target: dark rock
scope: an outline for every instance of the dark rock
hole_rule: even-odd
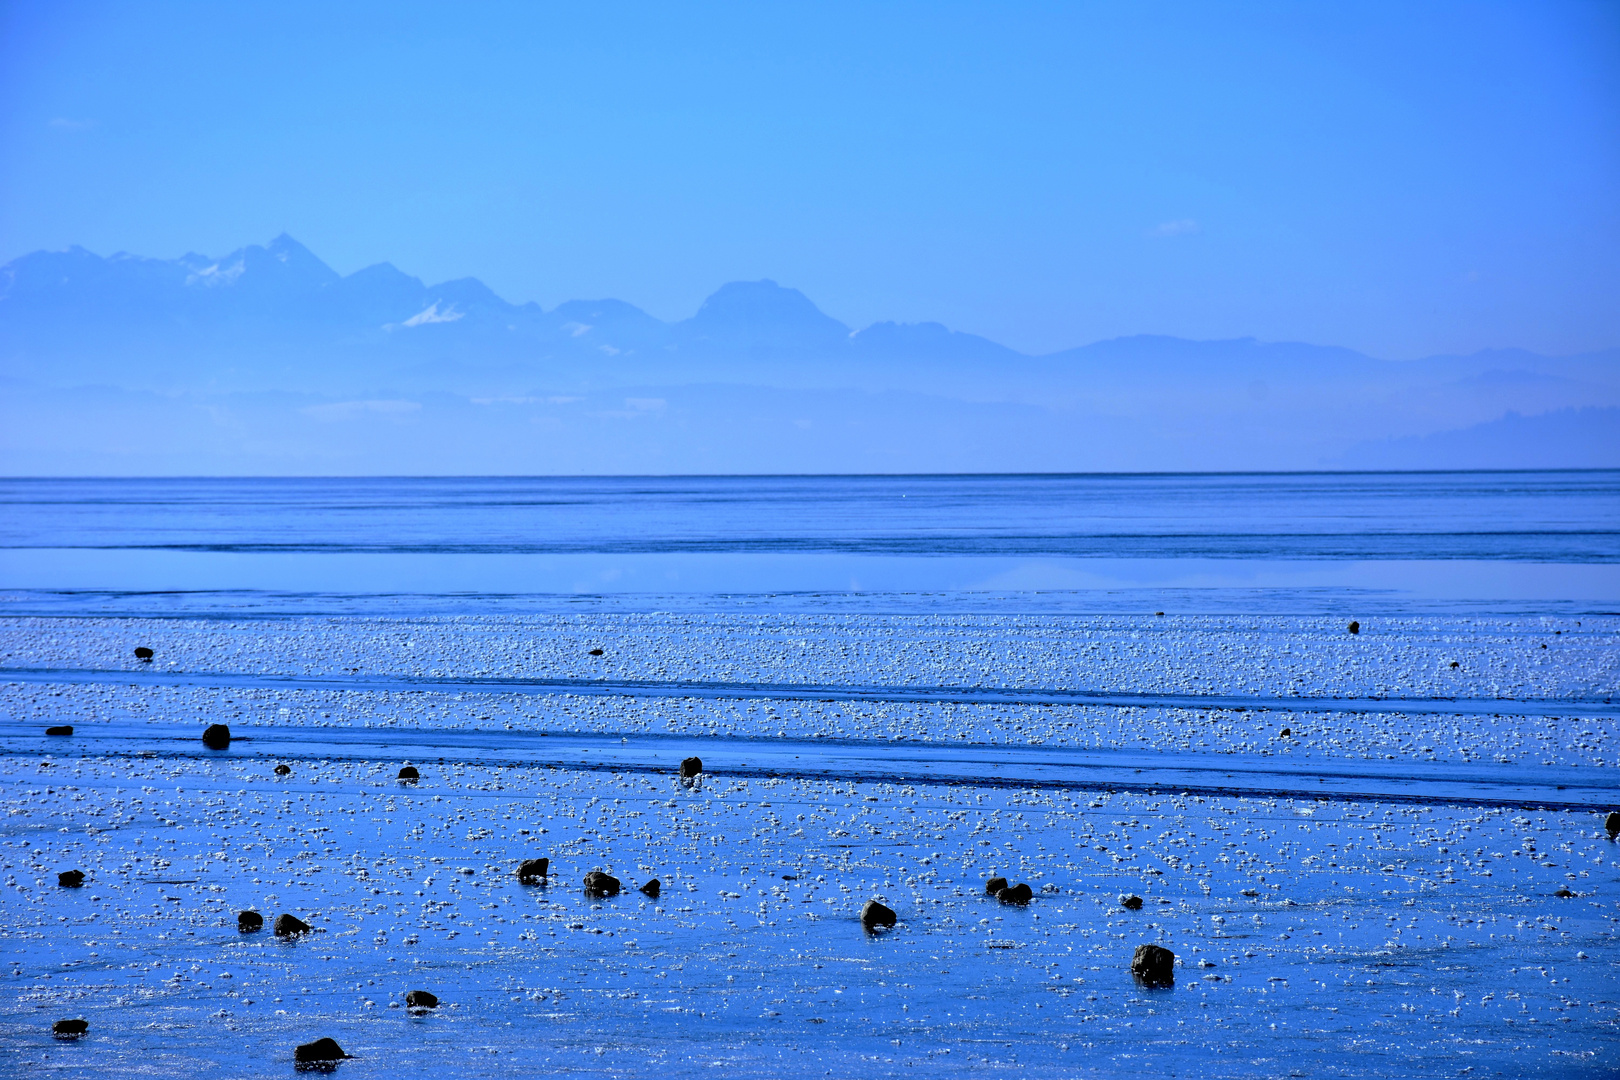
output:
[[[151,662],[154,656],[154,652],[150,647],[140,646],[134,649],[134,654],[137,659],[144,662]]]
[[[594,648],[588,651],[590,656],[600,656],[604,655],[604,650],[600,648]]]
[[[1144,901],[1141,897],[1134,895],[1120,896],[1120,902],[1123,907],[1130,910],[1138,910],[1142,909]]]
[[[701,758],[693,756],[682,760],[680,768],[680,775],[682,779],[692,779],[703,772],[703,765]]]
[[[86,875],[80,870],[69,870],[58,874],[59,886],[65,888],[78,888],[82,886]]]
[[[1134,977],[1147,986],[1169,986],[1174,984],[1174,972],[1175,956],[1173,952],[1158,945],[1144,944],[1136,947],[1131,964],[1131,971]]]
[[[1611,839],[1620,833],[1620,811],[1614,811],[1609,814],[1604,825]]]
[[[880,928],[891,928],[895,926],[897,921],[896,913],[885,905],[875,900],[869,900],[863,907],[860,917],[864,929],[870,932]]]
[[[85,1034],[88,1030],[88,1022],[83,1019],[63,1019],[55,1022],[52,1029],[55,1036],[59,1038],[77,1038]]]
[[[1352,620],[1347,627],[1348,632],[1353,635],[1359,634],[1360,629],[1360,625],[1358,621]]]
[[[273,926],[273,933],[278,936],[292,936],[310,932],[311,927],[300,919],[288,913],[283,913],[277,917]]]
[[[1566,887],[1561,887],[1553,893],[1556,897],[1563,898],[1569,898],[1578,895]]]
[[[439,1004],[439,999],[433,994],[424,990],[413,990],[406,995],[405,1003],[408,1008],[417,1009],[429,1009],[436,1008]]]
[[[1007,887],[1009,883],[1006,878],[997,876],[989,879],[986,884],[985,893],[990,896],[994,896],[1002,889]]]
[[[49,726],[44,733],[48,736],[72,736],[74,731],[71,725]]]
[[[419,770],[414,766],[406,765],[400,769],[397,775],[397,779],[401,781],[418,781],[420,778]]]
[[[549,858],[532,858],[524,861],[518,869],[517,873],[521,881],[528,881],[538,878],[548,877],[549,863]]]
[[[299,1045],[295,1051],[295,1061],[300,1063],[323,1062],[342,1060],[350,1057],[332,1038],[322,1038],[310,1043]]]
[[[648,897],[655,900],[660,896],[661,890],[661,884],[659,879],[654,878],[639,887],[639,891]]]
[[[282,776],[290,775],[291,770],[290,766],[284,763],[280,763],[275,766],[274,771],[275,775]]]
[[[996,899],[1000,902],[1005,904],[1026,905],[1031,901],[1033,894],[1029,884],[1021,883],[1015,886],[1003,888],[996,893]]]
[[[1456,669],[1460,667],[1460,662],[1456,661],[1452,661],[1449,668]]]
[[[586,875],[584,882],[585,891],[588,896],[596,898],[612,897],[618,895],[622,887],[621,882],[616,878],[604,872],[598,871],[592,871]]]
[[[1285,737],[1290,737],[1292,734],[1291,729],[1285,726],[1280,732],[1280,736]]]
[[[229,727],[220,723],[209,726],[203,734],[202,741],[209,749],[227,749],[231,741],[231,735]]]
[[[238,913],[238,932],[248,933],[255,932],[263,928],[263,916],[258,912],[249,910]]]

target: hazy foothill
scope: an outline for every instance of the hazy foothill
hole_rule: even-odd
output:
[[[767,280],[724,284],[688,319],[666,323],[621,300],[574,300],[551,308],[506,302],[474,278],[429,285],[384,262],[341,276],[288,235],[217,258],[102,257],[80,248],[26,255],[0,268],[0,374],[9,380],[0,466],[15,474],[380,473],[455,474],[710,472],[808,472],[1105,471],[1114,469],[1523,468],[1620,465],[1620,350],[1551,358],[1513,349],[1390,362],[1326,344],[1133,336],[1034,357],[936,323],[845,326],[798,291]]]

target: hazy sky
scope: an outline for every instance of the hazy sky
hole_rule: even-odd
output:
[[[771,277],[799,288],[845,322],[939,320],[1035,352],[1131,333],[1311,340],[1397,357],[1505,345],[1564,353],[1620,345],[1620,3],[1502,3],[710,4],[90,3],[0,1],[0,259],[70,244],[168,257],[190,250],[216,255],[287,230],[344,273],[384,259],[430,281],[472,274],[514,301],[618,296],[665,318],[683,317],[726,280]]]

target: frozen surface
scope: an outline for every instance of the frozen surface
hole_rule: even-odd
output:
[[[1595,1077],[1620,1074],[1620,891],[1605,816],[1620,807],[1620,473],[1411,476],[0,482],[0,1075],[287,1077],[295,1045],[332,1036],[351,1053],[339,1076],[753,1076],[1024,1075]],[[1174,988],[1144,988],[1128,972],[1133,949],[1150,942],[1178,955]],[[315,932],[296,941],[236,932],[237,911],[298,914]],[[858,914],[870,898],[896,909],[898,927],[868,936]],[[992,874],[1032,886],[1027,908],[983,895]],[[626,881],[620,897],[588,900],[581,880],[598,868]],[[518,882],[521,859],[552,859],[545,884]],[[403,996],[420,988],[442,999],[436,1012],[410,1014]],[[53,1039],[52,1021],[87,1019],[83,1039]],[[229,749],[201,745],[209,723],[231,725]],[[676,779],[687,755],[704,758],[696,783]]]
[[[721,1066],[746,1075],[880,1075],[906,1068],[1064,1076],[1146,1069],[1205,1075],[1608,1075],[1620,1066],[1614,850],[1601,816],[1614,794],[1614,619],[1369,618],[1358,636],[1329,619],[594,614],[588,617],[165,619],[12,618],[1,625],[0,780],[6,813],[0,917],[10,944],[1,1017],[6,1071],[221,1076],[286,1074],[294,1044],[331,1035],[351,1054],[343,1075],[686,1075]],[[1173,693],[1179,704],[1149,706],[904,699],[914,686]],[[1134,946],[1152,941],[1179,956],[1174,989],[1139,987],[1127,970]],[[297,913],[317,931],[291,943],[234,929],[239,909]],[[992,873],[1031,883],[1036,900],[1020,909],[982,895]],[[896,931],[867,936],[857,914],[874,897],[900,912]],[[625,895],[592,902],[579,883],[594,868],[625,879]],[[480,687],[482,677],[577,679],[577,690]],[[546,886],[520,885],[517,862],[543,854],[553,862]],[[839,700],[780,696],[771,686],[855,687]],[[240,736],[229,751],[207,751],[197,735],[218,721]],[[72,1015],[91,1021],[84,1040],[53,1040],[49,1022]],[[683,756],[702,754],[709,772],[692,787],[674,778]],[[411,1016],[402,1001],[413,988],[440,996],[437,1012]],[[1198,695],[1248,694],[1250,707],[1200,707]],[[58,889],[56,872],[86,871],[84,888]],[[655,875],[665,888],[655,903],[632,889]],[[414,786],[392,779],[407,759],[424,773]],[[158,651],[151,666],[132,660],[135,643]]]

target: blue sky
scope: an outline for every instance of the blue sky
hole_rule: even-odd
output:
[[[428,280],[475,275],[513,301],[618,296],[665,318],[683,317],[723,281],[769,277],[800,288],[844,322],[939,320],[1036,353],[1129,333],[1311,340],[1397,357],[1511,345],[1559,354],[1620,345],[1620,5],[1610,3],[984,4],[114,4],[54,1],[0,3],[0,259],[71,244],[171,257],[190,249],[213,255],[287,230],[345,273],[384,259]]]

